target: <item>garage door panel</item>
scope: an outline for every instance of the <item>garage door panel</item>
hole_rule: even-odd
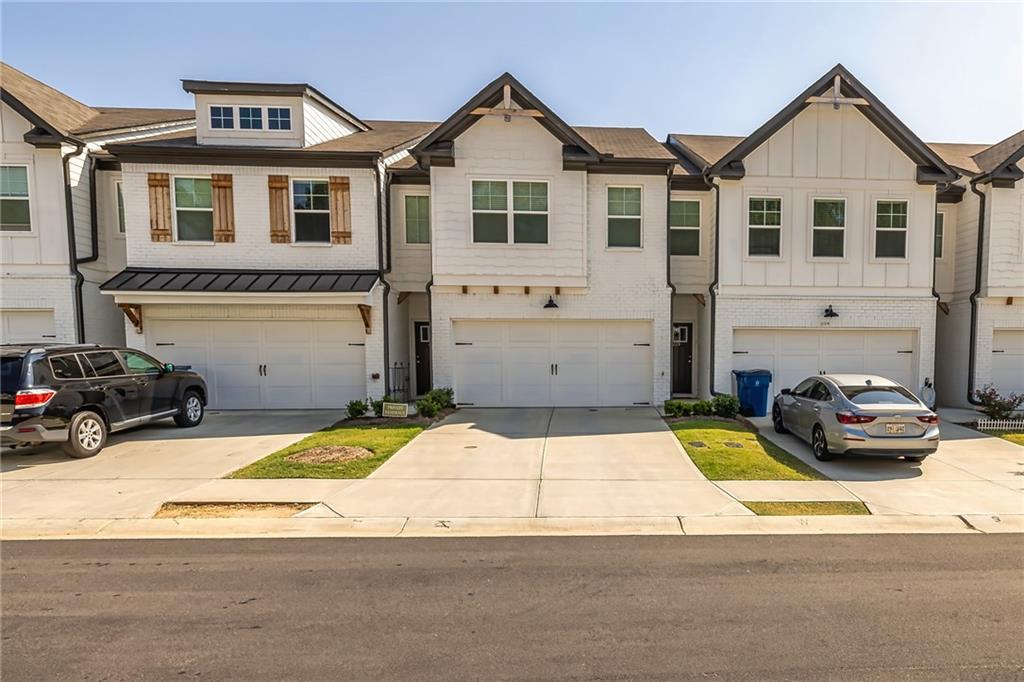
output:
[[[0,312],[0,331],[2,335],[0,342],[10,343],[54,342],[57,337],[55,329],[55,320],[53,310],[8,310]]]
[[[594,371],[600,362],[600,352],[595,341],[591,340],[592,348],[566,347],[558,347],[554,360],[557,364],[557,378],[552,383],[552,404],[564,406],[580,406],[598,404],[600,397],[599,389],[600,383],[598,372]],[[567,343],[581,343],[580,339],[572,339],[572,335],[559,335]]]
[[[504,360],[502,372],[503,404],[511,406],[533,406],[550,404],[550,387],[552,358],[549,347],[524,347],[511,346],[504,349],[502,356]]]
[[[1012,392],[1019,393],[1024,393],[1024,330],[994,330],[993,337],[992,370],[993,384],[1000,393],[1004,394]]]

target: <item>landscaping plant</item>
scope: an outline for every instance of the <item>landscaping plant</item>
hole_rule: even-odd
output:
[[[975,397],[980,401],[982,412],[992,420],[1003,420],[1011,418],[1024,402],[1024,394],[1011,393],[1006,396],[1001,396],[995,388],[990,385],[982,389],[975,390]]]
[[[347,404],[346,409],[349,418],[354,419],[362,417],[366,414],[368,407],[366,402],[361,400],[352,400]]]
[[[714,414],[720,417],[732,419],[736,417],[740,410],[740,403],[739,398],[733,395],[719,394],[713,398],[712,403]]]
[[[431,418],[437,415],[441,410],[455,407],[453,389],[446,387],[442,387],[431,390],[421,399],[416,402],[417,412],[424,417]]]

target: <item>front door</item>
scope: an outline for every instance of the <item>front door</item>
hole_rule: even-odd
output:
[[[672,393],[677,394],[693,394],[693,389],[692,383],[693,371],[693,323],[674,323],[672,340],[673,350],[673,372]]]
[[[432,389],[431,370],[430,327],[430,322],[414,322],[414,328],[415,342],[414,346],[415,358],[416,395],[423,395]]]

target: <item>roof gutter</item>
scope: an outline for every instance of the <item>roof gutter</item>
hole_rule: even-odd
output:
[[[384,241],[384,194],[387,181],[381,171],[381,161],[374,166],[374,177],[377,196],[376,216],[377,224],[377,236],[378,276],[384,287],[382,305],[383,337],[384,391],[384,395],[390,395],[390,357],[389,340],[390,336],[389,321],[389,298],[391,286],[385,275],[390,272],[390,260],[385,270]]]
[[[707,186],[715,192],[715,206],[714,239],[715,246],[713,280],[709,286],[709,313],[710,317],[709,332],[709,391],[712,396],[721,394],[715,390],[715,355],[717,291],[719,282],[720,244],[720,186],[709,177],[709,169],[705,168],[702,178]]]
[[[671,219],[672,189],[671,185],[672,177],[672,167],[670,166],[667,172],[666,183],[667,183],[666,204],[666,279],[668,287],[671,291],[669,305],[669,334],[670,350],[673,338],[674,304],[677,291],[672,279],[671,266]],[[674,353],[669,352],[669,370],[670,383],[674,375]],[[672,392],[670,387],[670,397]]]
[[[94,156],[90,155],[88,157],[89,166],[90,220],[90,231],[91,251],[89,256],[82,258],[76,260],[78,264],[90,263],[98,260],[99,256],[99,251],[98,244],[99,240],[96,180],[97,162]]]
[[[69,251],[68,258],[71,275],[75,278],[73,293],[73,301],[75,317],[75,334],[77,343],[83,343],[85,335],[84,324],[84,313],[82,291],[84,277],[78,267],[75,226],[70,177],[69,161],[71,157],[80,154],[86,145],[78,141],[70,143],[75,145],[75,149],[62,155],[62,165],[64,185],[68,247]]]
[[[970,318],[967,397],[968,402],[973,405],[980,405],[981,401],[975,396],[975,381],[976,365],[978,310],[977,299],[981,291],[981,284],[983,272],[984,223],[987,195],[976,187],[980,178],[969,181],[971,191],[979,197],[978,235],[976,249],[975,286],[969,298],[970,304]]]

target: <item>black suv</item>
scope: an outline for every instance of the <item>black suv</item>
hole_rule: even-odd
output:
[[[95,455],[104,447],[108,433],[171,417],[182,427],[194,427],[202,421],[207,397],[206,384],[200,375],[187,369],[164,364],[137,350],[93,345],[0,345],[0,444],[11,447],[28,446],[57,441],[70,457],[83,458]]]

